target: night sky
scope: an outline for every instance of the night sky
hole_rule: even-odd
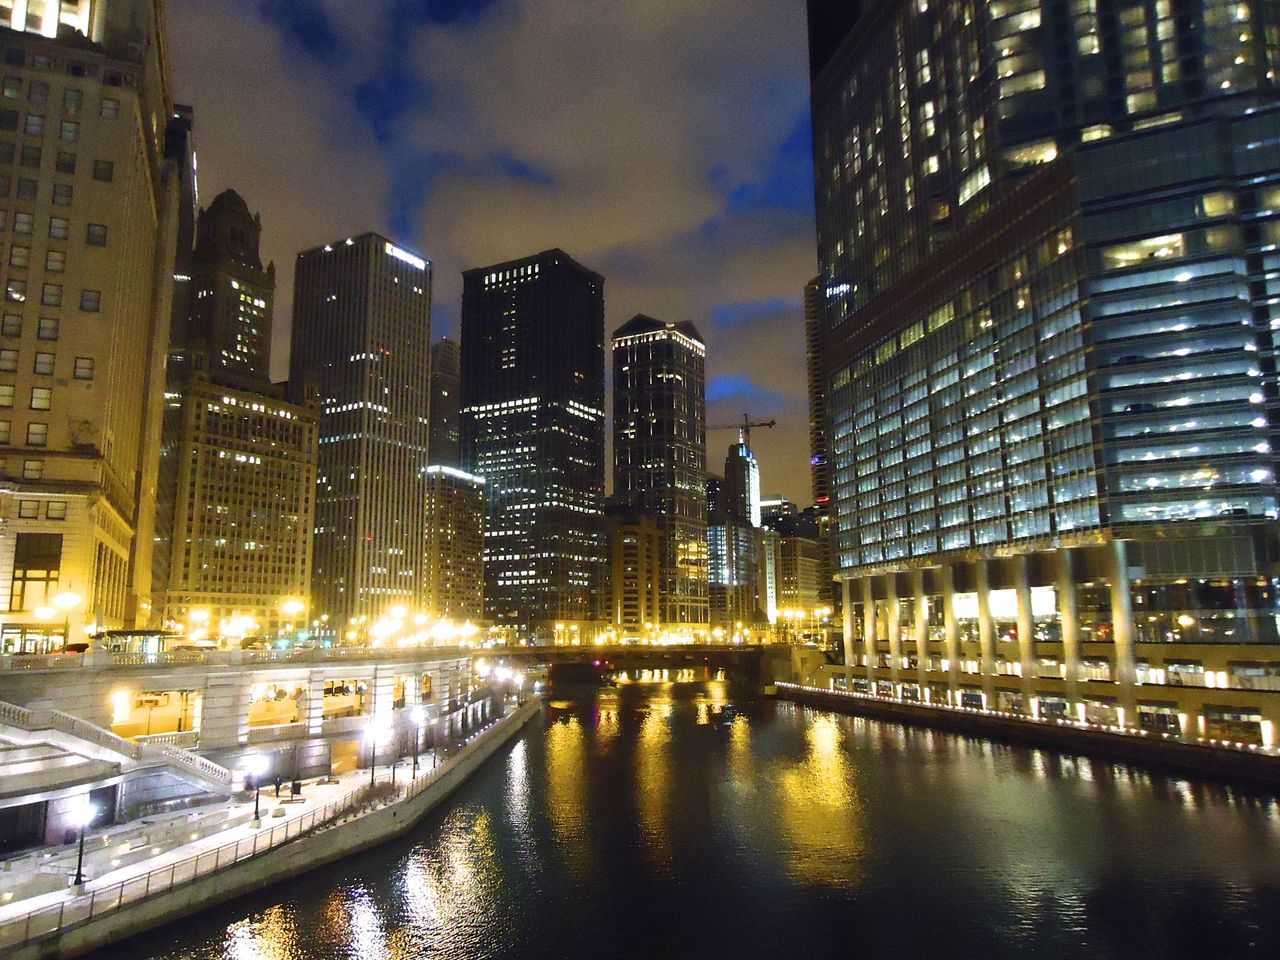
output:
[[[380,230],[435,261],[434,335],[457,334],[462,270],[558,246],[605,277],[607,334],[639,311],[670,321],[693,320],[708,340],[708,417],[711,424],[734,422],[743,411],[780,421],[777,430],[753,433],[765,492],[809,501],[802,287],[815,272],[804,0],[168,0],[176,100],[195,106],[201,202],[232,186],[264,217],[263,255],[278,264],[277,331],[291,315],[292,260],[298,250],[371,229]],[[708,466],[718,471],[733,433],[708,434]],[[278,378],[287,371],[287,337],[277,335],[273,367]]]

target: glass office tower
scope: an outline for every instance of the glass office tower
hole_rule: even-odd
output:
[[[1274,324],[1280,196],[1280,106],[1275,95],[1280,14],[1274,4],[1191,0],[876,0],[857,6],[810,0],[811,22],[844,29],[840,43],[817,31],[811,48],[826,422],[834,471],[834,520],[844,601],[847,685],[886,696],[1273,745],[1280,710],[1280,648],[1277,644]]]

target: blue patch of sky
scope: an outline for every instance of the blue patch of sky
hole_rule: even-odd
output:
[[[734,400],[749,400],[760,409],[776,408],[785,405],[786,398],[774,391],[758,386],[749,376],[742,374],[728,374],[710,378],[706,388],[706,400],[709,404]]]
[[[731,328],[745,326],[783,314],[795,312],[799,306],[799,299],[780,297],[764,300],[721,304],[713,307],[712,318],[717,327]]]
[[[341,39],[334,31],[321,5],[313,0],[260,0],[258,7],[261,17],[284,31],[291,41],[312,57],[326,62],[339,59],[345,52]]]
[[[809,114],[806,108],[797,118],[788,136],[775,148],[761,177],[753,182],[733,182],[725,167],[719,166],[708,171],[708,183],[724,196],[727,212],[733,215],[755,211],[784,209],[806,216],[812,216],[813,200],[811,129]]]

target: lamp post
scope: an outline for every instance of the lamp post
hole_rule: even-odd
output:
[[[64,612],[64,648],[70,641],[70,611],[79,606],[82,602],[81,596],[73,592],[65,591],[56,595],[53,599],[53,604]]]
[[[288,621],[285,626],[285,630],[286,634],[290,635],[294,634],[294,621],[299,618],[306,608],[305,602],[297,598],[287,598],[281,602],[280,607],[282,613],[284,614]]]
[[[255,754],[246,759],[246,776],[252,777],[255,793],[255,806],[252,826],[257,827],[261,825],[260,808],[260,786],[269,766],[268,758],[261,754]]]
[[[384,713],[375,713],[370,715],[365,735],[370,745],[370,784],[371,788],[376,784],[376,752],[378,744],[386,739],[391,727],[391,716]],[[392,767],[392,781],[394,785],[394,761]]]
[[[78,887],[84,883],[83,868],[86,829],[90,826],[98,811],[98,807],[86,799],[72,808],[70,820],[79,830],[79,848],[74,885]]]
[[[419,748],[422,729],[426,721],[425,709],[421,706],[417,706],[411,712],[411,718],[414,728],[413,773],[414,778],[416,779],[419,765]]]

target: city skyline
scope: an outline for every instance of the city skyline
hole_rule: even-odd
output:
[[[708,341],[708,423],[732,423],[746,411],[783,427],[757,439],[764,489],[803,503],[809,499],[802,286],[815,273],[804,23],[795,2],[709,3],[695,17],[657,3],[640,22],[598,31],[599,62],[615,62],[627,74],[603,85],[557,52],[580,34],[587,14],[560,0],[534,4],[518,19],[506,1],[432,4],[438,22],[419,22],[376,2],[353,12],[311,2],[253,8],[223,0],[176,0],[168,5],[177,99],[198,109],[202,199],[233,186],[264,216],[263,252],[278,266],[276,379],[283,378],[289,350],[280,324],[290,316],[291,268],[296,251],[375,228],[431,260],[435,266],[434,335],[458,336],[462,270],[560,245],[606,276],[608,328],[639,312],[696,324]],[[537,114],[539,131],[505,117],[486,117],[474,104],[497,95],[461,88],[460,50],[488,58],[530,43],[546,50],[535,66],[558,68],[533,89],[542,100],[573,98],[600,117],[589,122],[565,107]],[[606,140],[612,126],[594,104],[607,95],[655,144],[631,146]],[[412,91],[430,87],[462,98],[454,134],[442,130],[454,121],[409,105]],[[696,82],[706,98],[675,131],[639,101],[649,98],[668,114]],[[271,145],[250,162],[233,147],[246,129],[276,129]],[[511,214],[475,205],[485,200],[456,186],[468,177],[500,197]],[[590,168],[578,166],[543,142],[546,132],[590,156]],[[566,201],[574,193],[597,200],[592,169],[610,182],[598,209]],[[698,59],[710,50],[727,73],[707,86]],[[497,237],[468,233],[479,219],[492,225]],[[624,192],[612,186],[625,177],[638,181]],[[437,64],[422,65],[427,49],[440,54]],[[715,169],[723,157],[735,157],[733,170]],[[686,33],[677,45],[667,39],[678,28]],[[402,199],[419,189],[428,195],[419,201]]]

